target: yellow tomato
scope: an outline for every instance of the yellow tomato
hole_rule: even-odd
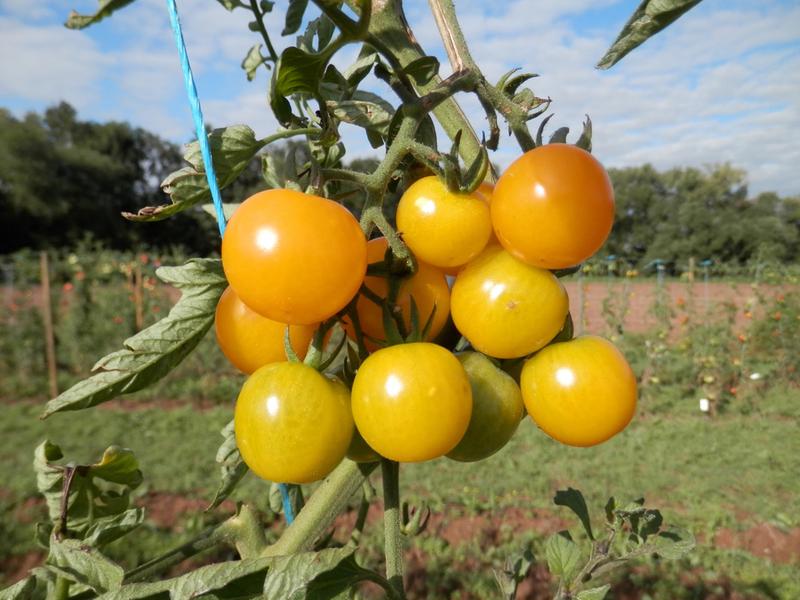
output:
[[[583,447],[595,445],[607,440],[624,429],[633,417],[636,408],[637,390],[636,378],[626,359],[612,343],[600,337],[584,336],[565,342],[553,344],[543,349],[524,364],[521,377],[521,388],[526,408],[531,417],[544,432],[564,444]]]

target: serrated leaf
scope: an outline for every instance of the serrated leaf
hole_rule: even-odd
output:
[[[78,540],[68,539],[60,540],[53,538],[50,544],[50,552],[47,560],[46,568],[71,581],[89,586],[95,591],[99,593],[116,590],[121,586],[125,571],[121,567],[104,556],[96,549],[89,546]]]
[[[355,62],[346,69],[343,74],[351,88],[355,88],[369,73],[373,67],[377,59],[377,54],[371,46],[363,45],[358,57]]]
[[[251,47],[241,64],[241,68],[245,71],[248,81],[252,81],[255,77],[257,69],[266,62],[266,58],[261,53],[262,44],[258,43]]]
[[[105,600],[140,600],[156,597],[164,597],[164,593],[168,593],[170,598],[174,600],[182,600],[199,597],[225,588],[238,581],[253,578],[260,584],[260,573],[266,570],[274,559],[270,557],[260,557],[213,564],[195,570],[183,576],[151,583],[136,583],[126,585],[114,592],[105,594],[98,598]]]
[[[199,143],[195,141],[187,145],[184,152],[184,159],[191,165],[169,174],[161,184],[163,191],[170,196],[171,204],[144,208],[135,213],[122,213],[126,219],[138,222],[148,222],[161,220],[202,202],[210,201],[211,197]],[[264,145],[263,141],[256,139],[253,130],[245,125],[235,125],[213,130],[208,137],[218,185],[221,190],[231,184],[241,173]]]
[[[352,124],[365,129],[371,129],[381,133],[385,133],[394,114],[393,110],[387,110],[383,104],[361,100],[344,100],[342,101],[328,101],[326,104],[331,114],[342,122]]]
[[[403,71],[414,80],[417,85],[424,86],[428,84],[438,73],[440,65],[438,59],[432,56],[423,56],[413,61],[404,67]]]
[[[96,23],[109,16],[118,10],[132,3],[135,0],[100,0],[98,9],[94,14],[88,15],[82,15],[73,10],[69,15],[65,25],[67,28],[80,30]]]
[[[59,447],[45,440],[34,452],[34,467],[37,477],[37,488],[45,498],[50,518],[60,532],[62,511],[66,507],[66,523],[70,537],[81,537],[85,545],[101,546],[120,537],[140,524],[144,515],[140,508],[128,511],[130,492],[143,482],[138,463],[130,450],[113,446],[108,448],[99,462],[91,465],[57,464],[63,457]],[[42,538],[45,533],[51,533],[53,528],[37,527],[37,539],[45,544],[50,543]],[[67,501],[62,501],[67,478],[69,485]]]
[[[312,54],[295,47],[288,47],[283,52],[280,58],[275,86],[275,92],[283,96],[289,96],[295,93],[316,94],[317,85],[326,62],[324,57],[316,54]]]
[[[551,136],[548,142],[549,144],[558,143],[567,143],[567,136],[569,132],[569,127],[561,127],[554,132]]]
[[[235,211],[240,205],[242,203],[223,203],[223,212],[226,222],[230,219]],[[208,203],[201,206],[204,211],[212,216],[216,219],[216,209],[213,203]]]
[[[602,69],[610,68],[636,47],[668,26],[700,2],[700,0],[643,0],[624,26],[614,42],[597,64],[597,68]]]
[[[101,547],[122,537],[139,526],[144,520],[145,512],[143,508],[133,508],[111,518],[96,521],[88,527],[84,536],[84,543],[97,547]]]
[[[92,369],[99,372],[78,383],[47,403],[43,418],[60,411],[85,409],[110,400],[120,395],[138,391],[165,376],[195,348],[213,323],[216,305],[222,292],[227,285],[220,261],[216,259],[193,259],[180,267],[160,267],[156,273],[161,280],[181,290],[183,295],[166,317],[123,342],[126,348],[102,358]]]
[[[591,152],[592,148],[592,123],[590,118],[587,114],[586,119],[583,125],[583,129],[581,134],[575,145],[587,151],[587,152]]]
[[[576,596],[575,595],[576,600],[603,600],[606,596],[610,588],[610,584],[605,585],[600,587],[579,591]]]
[[[578,547],[571,539],[567,531],[562,531],[549,537],[545,544],[545,555],[549,570],[552,574],[561,578],[566,581],[570,581],[578,572],[581,558],[581,553]]]
[[[566,507],[573,511],[581,522],[589,538],[593,540],[595,539],[592,531],[589,511],[583,495],[580,491],[570,487],[566,490],[561,490],[557,491],[553,500],[556,505]],[[569,322],[571,325],[571,318]]]
[[[303,600],[310,597],[319,600],[334,598],[341,592],[347,589],[355,583],[366,578],[366,574],[375,575],[357,565],[353,556],[355,549],[351,547],[325,549],[319,552],[307,552],[286,556],[275,557],[265,579],[263,593],[267,599],[278,598],[285,600]]]
[[[302,22],[303,16],[306,10],[308,4],[308,0],[289,0],[289,5],[286,14],[284,28],[281,33],[282,36],[290,35],[297,32]]]
[[[696,540],[692,533],[685,529],[677,527],[668,527],[667,529],[650,538],[650,546],[654,552],[663,558],[667,559],[676,560],[681,558],[691,551],[696,546]]]
[[[242,459],[236,443],[234,431],[234,424],[233,419],[220,431],[224,439],[216,454],[216,462],[220,465],[221,473],[221,480],[214,497],[207,510],[211,510],[217,507],[230,495],[241,480],[247,473],[249,469]]]

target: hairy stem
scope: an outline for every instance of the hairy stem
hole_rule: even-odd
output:
[[[254,15],[261,35],[264,41],[273,64],[277,62],[278,56],[272,44],[263,20],[263,15],[258,5],[258,0],[250,0],[250,7]]]
[[[402,538],[399,490],[399,463],[384,458],[381,463],[382,469],[382,478],[384,502],[384,546],[386,565],[386,576],[392,588],[399,597],[404,597],[403,576],[403,542]]]

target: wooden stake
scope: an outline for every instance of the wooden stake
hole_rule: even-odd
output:
[[[42,299],[42,310],[44,325],[45,346],[49,385],[49,393],[51,398],[58,396],[57,370],[56,366],[55,345],[51,302],[50,281],[48,258],[47,252],[43,251],[40,254],[40,267]]]

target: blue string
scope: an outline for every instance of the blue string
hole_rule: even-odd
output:
[[[187,51],[183,36],[175,0],[167,0],[167,6],[176,44],[181,62],[185,85],[194,121],[197,138],[200,146],[208,183],[216,213],[220,234],[224,236],[225,226],[225,219],[220,192],[218,187],[209,144],[204,122],[200,101],[191,69]],[[287,523],[292,524],[294,517],[288,490],[286,484],[279,484],[284,512]]]

